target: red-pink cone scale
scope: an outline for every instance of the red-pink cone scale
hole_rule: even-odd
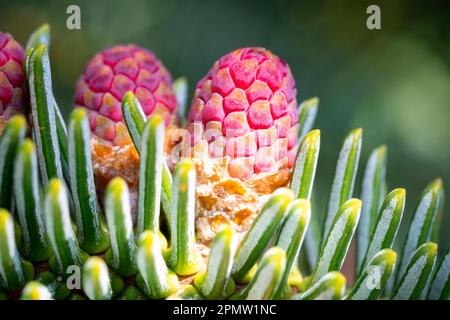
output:
[[[133,213],[136,207],[139,169],[139,157],[123,120],[122,116],[121,101],[126,92],[132,91],[139,101],[146,116],[148,117],[155,113],[163,115],[166,125],[175,124],[177,119],[177,102],[172,88],[171,75],[155,54],[146,49],[132,45],[121,45],[106,49],[96,54],[88,63],[83,74],[76,83],[75,96],[75,107],[83,107],[88,111],[92,138],[91,143],[93,158],[93,164],[97,190],[102,195],[109,181],[117,176],[124,178],[129,185]]]
[[[190,142],[193,147],[204,145],[206,140],[209,156],[213,158],[229,157],[228,172],[231,177],[246,180],[257,173],[274,172],[281,168],[292,167],[295,156],[298,132],[298,120],[295,82],[289,67],[283,60],[266,49],[260,48],[241,48],[226,55],[216,61],[211,69],[207,74],[197,85],[188,118],[190,124],[189,131],[194,133]]]
[[[23,63],[25,54],[23,49],[19,43],[9,34],[0,32],[0,123],[3,123],[8,120],[13,115],[22,111],[23,107],[24,91],[25,93]]]
[[[289,181],[295,157],[299,129],[295,82],[289,67],[283,60],[264,48],[241,48],[224,56],[214,63],[212,68],[197,85],[188,116],[190,139],[190,151],[197,164],[197,217],[196,222],[197,240],[207,245],[224,224],[230,225],[242,236],[248,229],[271,194],[278,188],[286,186]]]
[[[132,143],[122,120],[121,101],[126,91],[131,91],[135,94],[142,106],[144,112],[148,117],[155,112],[162,114],[165,118],[166,125],[175,122],[177,102],[172,89],[171,75],[163,65],[152,52],[134,45],[124,45],[106,49],[94,56],[88,63],[84,73],[79,79],[76,85],[75,96],[75,105],[83,107],[89,111],[90,125],[92,133],[103,142],[116,146],[122,146]]]

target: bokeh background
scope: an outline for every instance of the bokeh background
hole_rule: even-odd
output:
[[[47,21],[52,27],[51,60],[55,95],[66,116],[72,107],[73,87],[85,64],[95,52],[109,46],[133,42],[150,49],[157,54],[175,77],[186,75],[192,88],[217,58],[241,46],[262,46],[270,49],[289,63],[295,77],[299,91],[298,101],[315,96],[320,97],[320,108],[315,127],[322,129],[322,143],[315,189],[317,195],[315,212],[322,215],[325,211],[338,152],[343,136],[354,127],[364,127],[363,147],[358,182],[371,150],[383,143],[389,145],[388,189],[407,187],[406,215],[403,223],[407,224],[419,193],[429,181],[440,175],[450,187],[450,125],[450,9],[444,1],[283,1],[198,1],[176,0],[152,1],[135,0],[71,1],[10,1],[0,0],[0,30],[10,32],[24,45],[32,29]],[[381,8],[382,29],[373,31],[366,29],[366,9],[369,4],[378,4]],[[81,30],[70,31],[66,27],[66,7],[71,4],[78,4],[81,9]],[[442,225],[442,251],[450,240],[450,212],[446,210],[448,214]],[[359,196],[359,181],[355,193]]]

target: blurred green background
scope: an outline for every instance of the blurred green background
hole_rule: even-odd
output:
[[[405,223],[407,223],[420,190],[435,177],[441,176],[448,188],[450,181],[450,125],[450,11],[443,1],[311,1],[307,3],[298,1],[184,1],[180,0],[148,1],[105,0],[101,1],[0,1],[0,30],[10,32],[24,45],[32,29],[47,21],[52,27],[51,61],[55,94],[66,115],[71,110],[74,83],[92,54],[106,47],[133,42],[150,49],[157,54],[175,77],[183,75],[188,77],[192,89],[195,84],[219,57],[241,46],[262,46],[270,49],[290,63],[299,90],[298,101],[317,95],[321,101],[316,126],[322,130],[322,142],[316,187],[317,200],[316,211],[320,214],[325,211],[338,151],[343,137],[351,128],[364,127],[364,135],[359,180],[369,154],[373,148],[384,143],[389,146],[388,188],[405,187],[408,191]],[[369,4],[378,4],[381,8],[382,30],[371,31],[366,28],[366,9]],[[66,7],[71,4],[78,4],[81,9],[81,30],[70,31],[66,27]],[[445,249],[450,236],[450,212],[447,212],[442,234]],[[359,182],[355,194],[359,196]]]

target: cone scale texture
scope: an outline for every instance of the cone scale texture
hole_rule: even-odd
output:
[[[75,93],[75,105],[83,107],[89,110],[91,132],[98,138],[110,145],[123,146],[131,143],[127,130],[122,121],[121,101],[126,91],[132,91],[138,99],[146,116],[149,116],[155,112],[163,114],[167,125],[175,121],[176,99],[172,90],[171,76],[165,67],[152,52],[134,45],[111,47],[95,55],[89,62],[84,73],[77,82]]]
[[[21,111],[23,107],[24,91],[24,74],[23,69],[24,51],[20,44],[9,34],[0,32],[0,118],[2,121],[6,121],[13,115]]]
[[[283,60],[264,48],[241,48],[226,55],[218,60],[207,74],[197,85],[188,118],[190,124],[189,128],[192,137],[191,144],[196,150],[206,143],[209,156],[213,158],[230,157],[228,172],[231,177],[247,180],[254,174],[275,171],[281,168],[292,167],[294,160],[299,126],[298,121],[295,83],[289,67]]]
[[[197,164],[198,177],[197,182],[197,240],[208,244],[223,225],[231,225],[240,237],[246,232],[261,210],[268,196],[278,188],[286,186],[289,180],[296,153],[299,128],[295,81],[288,65],[280,58],[267,49],[254,47],[244,47],[227,54],[215,62],[207,74],[197,84],[188,117],[189,149]]]

